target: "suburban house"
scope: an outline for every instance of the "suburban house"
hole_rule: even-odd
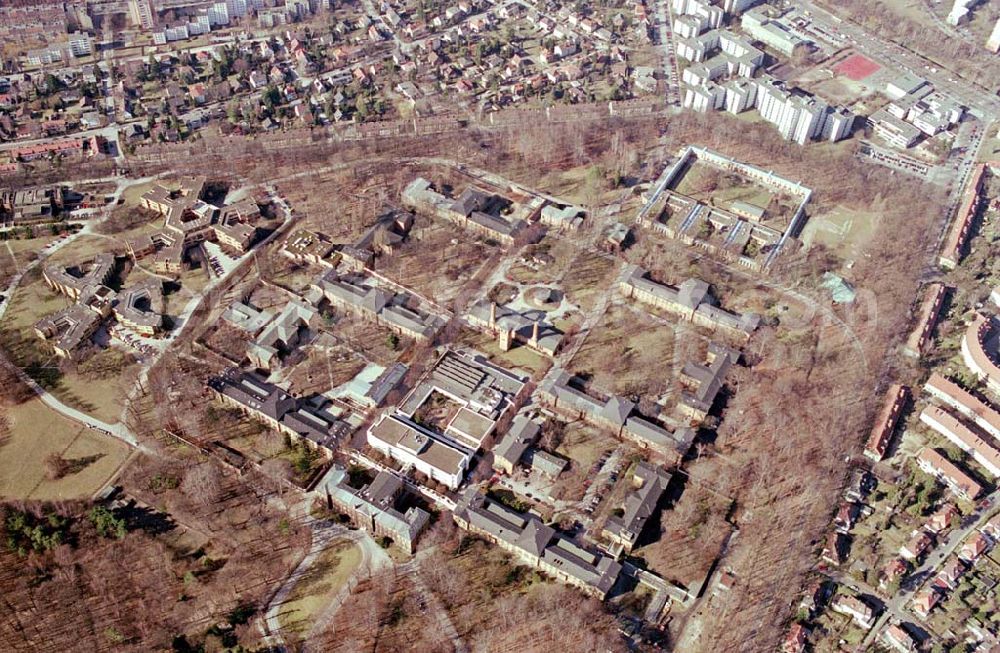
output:
[[[913,613],[925,620],[940,600],[941,596],[936,588],[929,583],[922,589],[915,594],[912,603]]]
[[[910,539],[902,545],[899,550],[900,556],[906,560],[910,561],[914,561],[920,558],[932,545],[934,541],[933,536],[924,530],[915,530],[912,534]]]
[[[781,653],[803,653],[806,647],[808,631],[801,623],[793,623],[782,642]]]
[[[850,616],[859,627],[867,629],[871,628],[874,623],[875,615],[872,607],[857,597],[845,595],[839,595],[831,604],[831,608],[836,612]]]
[[[453,514],[455,522],[463,529],[481,536],[496,544],[525,564],[552,576],[559,581],[576,587],[602,601],[614,587],[623,567],[610,556],[583,549],[531,514],[522,514],[488,498],[475,487],[468,487]]]
[[[892,624],[883,631],[881,639],[891,648],[902,653],[912,653],[917,651],[918,645],[911,635],[904,630],[899,624]]]

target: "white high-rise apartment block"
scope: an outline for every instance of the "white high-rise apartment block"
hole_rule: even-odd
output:
[[[228,6],[226,2],[216,2],[207,9],[207,16],[209,24],[212,28],[220,26],[224,26],[229,24],[230,18],[228,10]]]
[[[71,53],[75,56],[84,56],[92,53],[93,49],[92,40],[90,36],[84,33],[76,32],[70,34],[68,38],[68,46]]]
[[[947,17],[948,24],[955,26],[960,25],[969,20],[972,6],[976,4],[977,0],[955,0],[952,8]]]
[[[987,42],[986,46],[988,50],[995,54],[1000,52],[1000,19],[998,19]]]
[[[226,0],[227,11],[230,19],[244,17],[248,12],[248,5],[247,0]]]
[[[151,0],[129,0],[129,12],[132,23],[143,30],[151,30],[155,24],[155,14],[151,6]]]

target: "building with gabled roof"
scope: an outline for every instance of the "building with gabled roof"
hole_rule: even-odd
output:
[[[876,461],[881,461],[884,457],[890,443],[901,413],[910,395],[909,388],[900,384],[893,384],[887,392],[883,406],[871,431],[864,452],[865,456]]]
[[[900,556],[909,561],[914,561],[920,558],[933,545],[934,537],[923,529],[913,531],[909,540],[902,545],[899,550]]]
[[[277,431],[301,440],[331,458],[336,442],[350,432],[350,425],[328,410],[324,400],[302,400],[294,398],[278,386],[268,382],[257,374],[234,367],[226,370],[222,375],[209,379],[207,384],[218,399]]]
[[[850,538],[846,535],[838,531],[833,531],[827,534],[827,539],[821,554],[821,558],[828,563],[837,566],[843,564],[847,557],[850,547]]]
[[[488,498],[475,487],[468,487],[453,514],[455,522],[463,529],[478,534],[509,552],[522,562],[552,576],[559,581],[576,587],[602,601],[614,587],[623,567],[610,556],[589,551],[577,545],[531,514],[522,514]]]
[[[493,468],[498,471],[502,471],[512,475],[516,466],[521,462],[528,451],[538,440],[542,427],[536,422],[529,419],[523,415],[519,415],[514,418],[510,428],[493,449]]]
[[[872,607],[857,597],[845,595],[839,595],[831,604],[831,608],[836,612],[850,616],[858,626],[867,629],[873,626],[875,617],[875,613]]]
[[[759,327],[761,319],[759,315],[752,313],[739,314],[722,309],[711,293],[711,289],[708,283],[699,279],[687,279],[676,287],[661,284],[647,278],[647,271],[637,265],[632,264],[625,266],[619,277],[618,286],[623,296],[632,298],[711,329],[716,329],[746,339]]]
[[[881,638],[884,642],[895,650],[901,653],[912,653],[917,650],[917,644],[910,634],[905,631],[899,624],[892,624],[883,631]]]
[[[930,613],[940,600],[941,596],[937,590],[929,584],[916,593],[912,601],[912,608],[914,613],[921,618],[926,619]]]
[[[959,559],[969,564],[973,564],[978,558],[989,550],[991,546],[991,541],[982,532],[975,532],[968,537],[963,543],[958,555]]]
[[[924,387],[925,391],[946,406],[953,409],[961,415],[970,419],[978,426],[995,438],[1000,438],[1000,414],[988,404],[937,372],[933,372]]]
[[[948,287],[940,283],[931,283],[924,290],[924,298],[918,311],[918,323],[908,338],[903,350],[907,355],[918,358],[926,353],[943,304],[948,292]]]
[[[907,562],[900,558],[892,558],[885,566],[879,576],[879,586],[884,590],[888,588],[905,575],[909,570],[909,566]]]
[[[683,386],[679,407],[682,413],[695,420],[704,420],[711,411],[719,394],[724,386],[726,376],[733,365],[737,364],[740,358],[740,351],[712,341],[709,346],[707,360],[704,364],[689,362],[683,366],[679,377]]]
[[[450,198],[436,191],[430,181],[419,177],[409,184],[403,191],[402,198],[404,204],[417,211],[428,213],[433,216],[449,220],[460,226],[507,245],[513,244],[515,236],[525,227],[525,220],[513,213],[505,216],[501,207],[509,204],[509,200],[473,187],[468,187],[456,198]]]
[[[645,462],[638,462],[632,471],[631,478],[633,488],[625,497],[621,510],[621,516],[613,515],[606,520],[602,534],[613,542],[621,545],[626,552],[631,552],[649,519],[655,514],[657,506],[671,479],[671,474],[661,468]]]
[[[974,459],[985,467],[994,478],[1000,476],[1000,452],[994,444],[985,440],[983,435],[975,431],[963,422],[952,415],[935,406],[929,406],[920,414],[920,420],[945,437],[951,442],[964,451],[972,455]]]
[[[781,653],[803,653],[807,644],[808,628],[797,622],[792,624],[782,641]]]
[[[960,517],[960,513],[954,504],[949,502],[942,505],[929,517],[925,528],[929,531],[937,535],[949,528],[953,520]]]
[[[546,320],[546,312],[538,310],[518,311],[506,305],[501,305],[484,298],[472,305],[467,312],[467,319],[471,326],[490,331],[498,338],[499,346],[502,351],[508,351],[516,341],[547,356],[554,357],[565,337],[563,333]]]
[[[359,275],[338,275],[336,270],[330,270],[319,278],[312,284],[331,305],[371,319],[395,332],[420,341],[429,342],[444,324],[444,320],[438,316],[419,309],[411,309],[406,305],[412,300],[408,294],[389,291],[375,285],[368,279]]]
[[[607,429],[619,437],[633,442],[666,460],[678,462],[687,453],[695,437],[695,430],[678,425],[672,432],[639,415],[632,416],[636,404],[623,397],[613,396],[601,400],[573,386],[574,377],[566,370],[558,366],[551,369],[539,385],[538,399],[564,414],[580,418],[599,427]]]
[[[987,317],[977,313],[968,327],[961,341],[962,358],[968,368],[994,393],[1000,394],[1000,368],[996,361],[998,354],[998,340],[1000,336],[997,319],[993,317]]]
[[[354,524],[365,529],[374,537],[389,537],[394,545],[412,555],[418,537],[430,521],[430,514],[418,507],[409,507],[402,513],[397,507],[405,486],[404,481],[394,474],[381,470],[372,482],[358,490],[348,485],[348,475],[342,467],[334,466],[325,489],[334,507],[348,515]]]
[[[939,481],[946,485],[959,497],[967,501],[972,501],[979,497],[983,491],[981,485],[935,450],[924,447],[917,456],[917,463],[921,470],[933,476]]]
[[[261,369],[270,370],[279,364],[282,354],[298,346],[302,338],[302,332],[307,331],[318,315],[313,308],[297,301],[291,301],[284,308],[260,333],[258,337],[247,347],[247,355],[253,365]]]

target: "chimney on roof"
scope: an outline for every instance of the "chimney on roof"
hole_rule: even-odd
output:
[[[533,325],[532,335],[531,340],[531,346],[536,348],[538,347],[539,329],[539,322],[535,321]]]
[[[490,308],[490,312],[489,325],[491,329],[496,329],[496,311],[497,307],[496,302],[491,302]]]

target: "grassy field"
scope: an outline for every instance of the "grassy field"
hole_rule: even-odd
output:
[[[801,234],[802,241],[808,246],[819,244],[824,245],[843,258],[855,259],[871,237],[875,228],[874,216],[868,213],[837,208],[832,211],[810,217]]]
[[[108,436],[104,436],[63,417],[43,404],[40,400],[35,399],[7,410],[10,433],[0,446],[0,496],[10,499],[56,500],[88,497],[98,490],[117,470],[128,456],[129,451],[126,445]],[[44,461],[50,454],[59,454],[78,470],[57,480],[49,479]]]
[[[617,261],[588,251],[583,251],[572,263],[567,273],[563,279],[563,289],[568,300],[585,311],[592,309],[595,305],[599,296],[604,293],[611,292],[609,288],[617,271]]]
[[[459,338],[460,342],[486,354],[492,361],[509,369],[526,373],[538,378],[549,369],[551,363],[547,358],[525,346],[517,346],[506,352],[500,350],[496,340],[491,335],[470,329],[464,329]]]
[[[584,482],[591,476],[590,469],[603,453],[614,449],[618,443],[612,438],[595,427],[578,422],[566,424],[562,441],[556,449],[556,453],[568,458],[572,461],[571,465],[561,476],[554,494],[557,498],[565,500],[578,500],[582,498],[586,489]]]
[[[618,305],[611,305],[595,328],[588,333],[585,341],[572,361],[571,369],[575,373],[587,373],[591,375],[595,386],[602,390],[616,394],[631,393],[646,395],[663,393],[670,378],[661,374],[650,375],[651,370],[669,371],[672,360],[675,335],[673,329],[640,312]]]
[[[538,243],[524,249],[525,256],[551,257],[552,262],[531,266],[519,259],[512,264],[507,274],[508,279],[523,284],[551,283],[555,281],[563,274],[567,267],[578,255],[578,249],[567,239],[547,235]]]
[[[495,249],[471,233],[466,232],[445,221],[432,221],[418,217],[410,238],[391,256],[380,258],[376,264],[382,274],[396,282],[444,305],[454,299],[460,289],[477,271]]]
[[[282,606],[279,622],[283,628],[303,633],[308,632],[313,622],[322,612],[345,585],[361,562],[361,552],[358,546],[348,542],[340,542],[334,544],[321,553],[307,573],[296,584],[288,598]]]

